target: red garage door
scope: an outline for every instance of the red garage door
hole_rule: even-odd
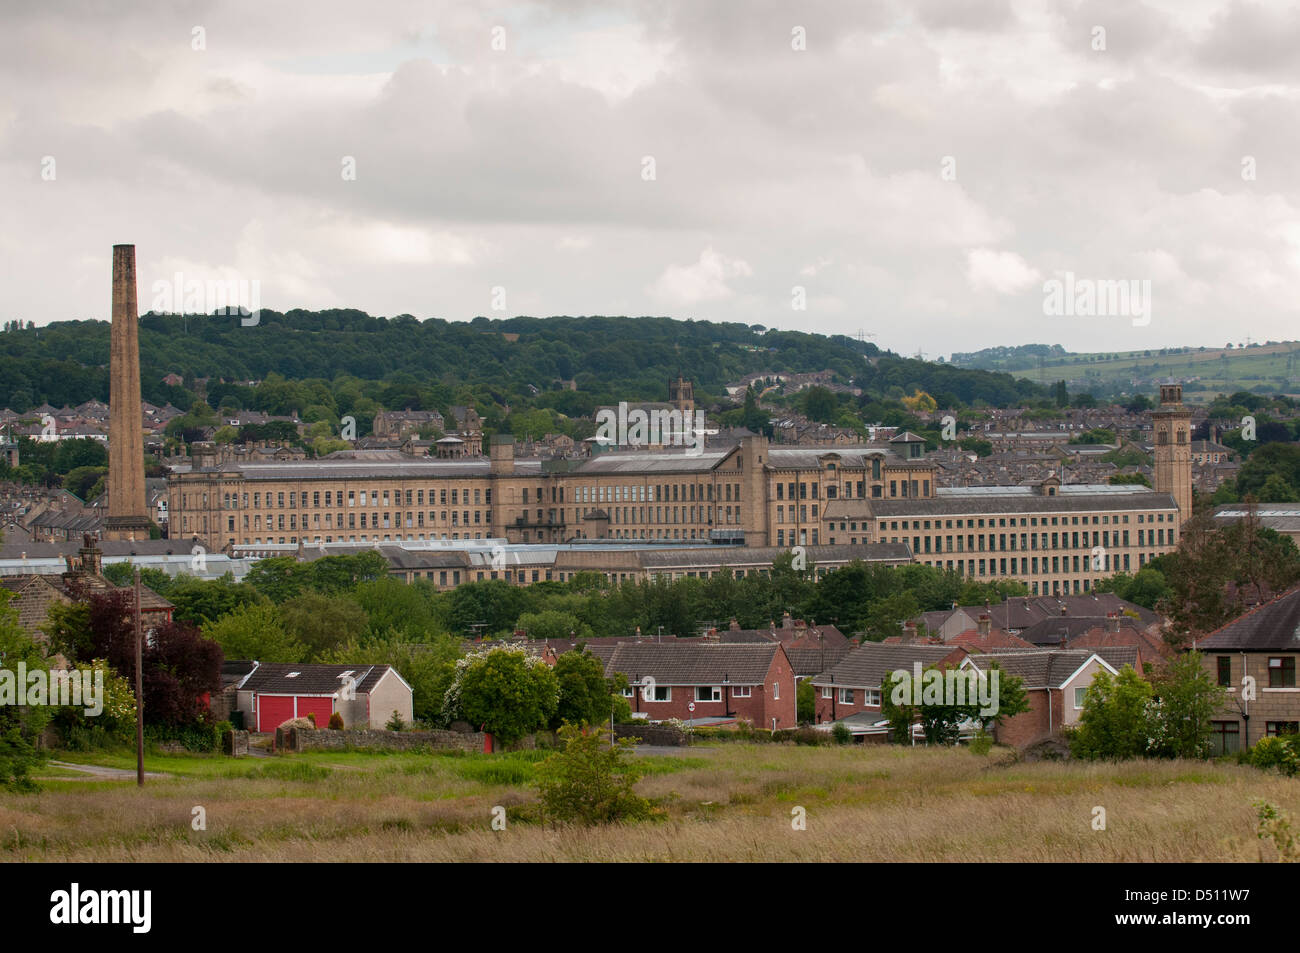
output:
[[[295,717],[294,696],[279,696],[259,695],[257,699],[258,732],[274,732],[279,725]]]
[[[308,697],[298,696],[297,701],[297,717],[304,718],[310,713],[314,714],[316,726],[322,729],[326,728],[333,710],[332,698]]]

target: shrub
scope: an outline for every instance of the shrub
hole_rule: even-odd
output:
[[[970,751],[976,755],[985,756],[989,754],[993,746],[993,738],[981,727],[970,741],[969,746]]]
[[[615,723],[620,724],[624,724],[633,722],[632,713],[632,709],[630,701],[620,693],[611,694],[611,706]]]
[[[826,733],[807,725],[794,730],[790,735],[798,746],[821,746],[827,744],[829,740]]]
[[[314,712],[308,712],[306,716],[310,723],[313,728],[317,727],[316,726],[316,717]]]
[[[221,743],[221,733],[216,722],[200,722],[186,725],[145,724],[144,731],[146,744],[155,745],[162,743],[179,743],[187,750],[197,752],[210,752],[219,750]]]
[[[331,730],[344,730],[344,721],[342,715],[338,711],[331,714],[328,724],[328,728]]]
[[[395,709],[387,722],[385,727],[391,731],[405,731],[406,725],[399,712]]]
[[[1290,737],[1264,737],[1251,749],[1250,763],[1256,767],[1265,770],[1276,768],[1279,772],[1287,776],[1295,776],[1300,769],[1300,761]]]
[[[831,736],[835,743],[839,745],[847,745],[851,740],[851,733],[847,726],[841,722],[836,722],[832,727],[831,732]]]
[[[1300,862],[1300,844],[1293,829],[1289,816],[1268,802],[1259,801],[1255,803],[1258,818],[1257,837],[1261,840],[1271,840],[1278,851],[1280,862]]]
[[[575,822],[590,825],[639,820],[649,816],[650,802],[635,793],[632,787],[642,774],[641,768],[627,759],[630,743],[625,738],[611,747],[606,729],[594,728],[584,733],[579,727],[566,723],[559,732],[565,747],[537,765],[535,775],[544,814],[554,822]]]

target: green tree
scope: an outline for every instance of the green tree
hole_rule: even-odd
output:
[[[14,704],[16,697],[0,707],[0,787],[30,790],[35,786],[30,777],[30,771],[44,762],[45,756],[38,743],[41,732],[49,721],[51,710],[47,707]],[[9,593],[0,591],[0,656],[5,670],[12,673],[22,662],[29,672],[48,669],[48,664],[39,648],[20,625],[18,612],[8,604]],[[24,691],[26,686],[12,685],[16,691]]]
[[[571,613],[552,610],[545,610],[541,612],[521,614],[516,623],[516,628],[527,632],[529,638],[535,640],[567,640],[571,638],[582,639],[591,638],[592,629]]]
[[[299,564],[293,556],[281,556],[257,560],[245,577],[244,581],[277,604],[300,595],[307,589],[307,577],[310,571],[304,564]]]
[[[443,719],[447,722],[464,719],[474,726],[492,734],[505,745],[549,724],[558,707],[559,687],[555,675],[544,662],[521,647],[501,646],[467,655],[457,662],[455,675],[443,699]]]
[[[980,727],[1000,725],[1007,719],[1030,709],[1022,678],[1005,674],[995,661],[987,672],[956,671],[955,676],[965,684],[964,700],[954,691],[949,694],[947,669],[935,666],[928,667],[924,672],[920,704],[915,703],[916,689],[910,678],[895,680],[893,672],[886,673],[882,683],[882,713],[891,723],[891,735],[896,743],[908,742],[911,725],[919,722],[927,744],[955,744],[959,738],[961,726],[972,723]],[[995,711],[989,712],[980,701],[979,694],[990,692],[995,680],[995,671],[997,692]],[[941,679],[936,697],[926,690],[925,681],[932,671]]]
[[[304,661],[314,661],[326,653],[348,643],[360,641],[368,626],[368,619],[364,611],[354,602],[344,597],[337,597],[309,592],[280,604],[278,613],[286,634],[306,649]]]
[[[815,690],[811,680],[806,678],[799,681],[796,692],[797,706],[797,720],[799,724],[811,724],[815,718]]]
[[[608,731],[598,728],[585,731],[574,725],[566,725],[559,730],[565,747],[536,766],[535,779],[544,813],[553,822],[593,825],[633,821],[647,817],[650,812],[650,802],[635,793],[634,786],[643,771],[629,756],[630,743],[627,738],[614,745],[608,744]]]
[[[224,657],[228,659],[246,659],[269,663],[286,663],[303,661],[306,648],[286,632],[275,607],[267,604],[241,606],[214,621],[203,626],[203,634],[221,646]]]
[[[1155,685],[1159,701],[1153,713],[1158,727],[1151,752],[1168,757],[1193,758],[1207,758],[1211,751],[1211,719],[1221,708],[1223,692],[1203,665],[1203,656],[1197,651],[1182,654],[1169,663],[1165,672]]]
[[[564,722],[579,725],[596,725],[607,721],[611,714],[611,687],[604,674],[604,666],[601,660],[584,651],[569,651],[560,655],[553,669],[559,690],[557,710],[552,719],[552,727],[558,728]]]
[[[267,598],[248,583],[236,583],[232,573],[227,572],[220,579],[206,580],[187,575],[181,575],[172,580],[170,587],[159,592],[175,605],[174,619],[200,627],[242,606],[267,603]],[[141,575],[153,589],[149,574],[153,570],[147,570]]]
[[[878,601],[868,614],[865,627],[866,639],[872,641],[881,641],[891,636],[900,635],[903,622],[918,615],[921,610],[916,598],[911,592],[896,592]]]
[[[1070,737],[1070,748],[1072,756],[1090,760],[1118,760],[1145,756],[1157,729],[1153,722],[1153,687],[1130,666],[1125,665],[1114,678],[1104,668],[1098,671],[1087,691],[1079,724]]]

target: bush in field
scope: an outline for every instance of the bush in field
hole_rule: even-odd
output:
[[[328,728],[331,730],[343,730],[345,726],[342,715],[338,711],[331,714],[328,724]]]
[[[1298,735],[1261,738],[1250,750],[1249,763],[1263,770],[1277,769],[1280,773],[1293,778],[1300,769],[1300,758],[1295,747]]]
[[[1293,829],[1290,817],[1271,803],[1258,800],[1255,804],[1258,819],[1257,836],[1260,840],[1271,840],[1278,851],[1280,862],[1300,862],[1300,840]]]
[[[406,729],[406,724],[397,710],[394,710],[390,718],[386,723],[385,727],[391,731],[402,731]]]
[[[848,744],[851,740],[851,733],[847,726],[842,722],[835,722],[831,730],[831,735],[836,744],[841,745]]]
[[[544,813],[552,821],[562,823],[574,822],[590,825],[640,820],[650,814],[650,802],[634,792],[633,787],[642,774],[642,769],[628,758],[630,743],[626,738],[611,747],[607,730],[595,728],[584,731],[578,726],[566,724],[558,731],[565,747],[536,766],[535,777]]]

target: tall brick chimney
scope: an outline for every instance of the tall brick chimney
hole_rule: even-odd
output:
[[[118,540],[143,540],[149,538],[149,520],[147,511],[143,462],[143,432],[139,359],[137,291],[134,245],[114,245],[113,249],[111,342],[110,347],[110,417],[109,436],[108,509],[104,524],[104,538]]]

